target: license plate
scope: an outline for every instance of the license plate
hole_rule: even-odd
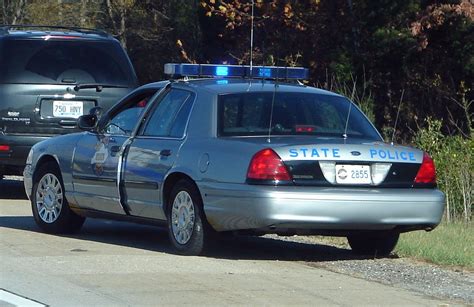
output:
[[[83,102],[81,101],[53,101],[53,116],[56,117],[68,117],[77,118],[82,115],[83,115]]]
[[[336,166],[336,182],[339,184],[371,184],[371,179],[370,166],[366,165],[344,165],[340,164]]]

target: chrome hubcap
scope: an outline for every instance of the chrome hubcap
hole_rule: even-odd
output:
[[[180,191],[176,196],[173,203],[171,215],[172,230],[175,240],[180,244],[186,244],[190,239],[192,235],[194,227],[195,215],[194,209],[194,205],[190,195],[185,191]]]
[[[36,193],[36,205],[39,216],[44,222],[48,223],[52,223],[57,220],[60,214],[63,202],[63,193],[61,185],[59,180],[54,174],[48,173],[43,176],[40,181]]]

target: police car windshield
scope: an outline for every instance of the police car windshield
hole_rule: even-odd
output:
[[[0,42],[0,83],[39,84],[66,84],[89,83],[109,84],[126,86],[135,85],[134,74],[128,60],[119,45],[111,41],[69,40],[18,39],[7,39]]]
[[[306,135],[328,137],[341,137],[344,133],[350,101],[345,98],[337,96],[309,93],[287,92],[276,92],[272,113],[272,92],[254,92],[250,93],[227,94],[220,95],[218,101],[218,136],[263,136],[268,135],[270,122],[270,114],[272,114],[271,125],[271,135]],[[348,137],[352,137],[373,140],[380,140],[380,136],[363,114],[356,108],[351,108],[347,132]]]

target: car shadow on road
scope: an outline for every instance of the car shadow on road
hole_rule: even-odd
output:
[[[22,177],[12,177],[11,179],[8,177],[1,180],[0,181],[0,199],[27,199],[23,184]]]
[[[225,238],[216,242],[211,249],[206,252],[205,257],[221,259],[244,260],[267,260],[316,262],[327,261],[336,261],[354,259],[368,259],[352,254],[349,249],[314,243],[304,243],[278,239],[278,237],[272,238],[264,237],[236,236]],[[68,235],[62,235],[62,237],[127,247],[172,254],[174,251],[169,242],[167,231],[163,228],[137,224],[96,219],[88,219],[79,233]],[[22,230],[32,232],[41,232],[31,216],[0,216],[0,227]]]

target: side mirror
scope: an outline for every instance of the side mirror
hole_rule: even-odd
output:
[[[79,129],[87,131],[91,131],[95,130],[97,126],[98,120],[97,116],[92,114],[87,114],[89,115],[83,115],[79,117],[77,121],[77,125]]]
[[[89,112],[89,115],[95,115],[97,117],[97,121],[99,120],[103,113],[103,109],[101,107],[97,106],[92,108],[91,108]]]
[[[92,131],[96,129],[100,119],[103,113],[103,109],[98,106],[91,108],[88,115],[84,115],[79,117],[77,121],[77,125],[79,129],[87,131]]]

